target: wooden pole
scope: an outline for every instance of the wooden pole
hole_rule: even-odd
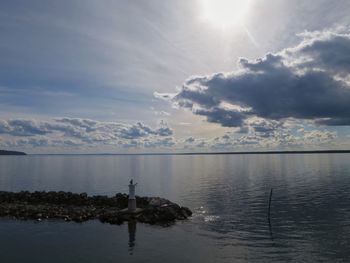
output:
[[[271,188],[270,193],[269,199],[268,214],[268,219],[270,225],[270,218],[271,204],[273,189],[274,188]]]

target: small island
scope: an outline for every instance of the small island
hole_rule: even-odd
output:
[[[10,151],[4,150],[0,150],[0,155],[26,155],[26,153],[17,151]]]
[[[35,220],[39,221],[44,220],[54,219],[67,221],[82,222],[90,220],[99,220],[104,223],[117,224],[121,224],[126,221],[135,221],[150,224],[155,224],[164,226],[168,226],[172,224],[177,220],[184,220],[190,217],[192,213],[190,209],[186,207],[182,207],[177,204],[165,199],[158,197],[142,197],[136,196],[137,210],[132,213],[128,211],[129,195],[119,193],[112,197],[98,195],[94,196],[89,196],[85,193],[57,192],[52,191],[48,192],[42,191],[30,192],[26,191],[16,192],[10,192],[0,191],[0,217],[24,220]]]

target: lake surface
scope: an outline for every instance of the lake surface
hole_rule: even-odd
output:
[[[166,228],[141,224],[114,226],[94,221],[80,224],[71,222],[48,221],[38,222],[0,219],[0,262],[9,262],[143,262],[281,262],[285,261],[304,262],[350,262],[350,154],[285,154],[259,155],[128,156],[0,156],[0,191],[41,190],[58,190],[96,194],[112,195],[118,192],[126,192],[129,179],[138,182],[137,195],[160,196],[188,207],[195,213],[191,219]],[[271,225],[268,224],[267,213],[269,194],[271,187],[273,191],[271,210]]]

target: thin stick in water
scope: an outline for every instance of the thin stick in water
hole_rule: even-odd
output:
[[[271,189],[269,199],[268,214],[268,219],[270,223],[270,218],[271,204],[273,189],[272,187]]]

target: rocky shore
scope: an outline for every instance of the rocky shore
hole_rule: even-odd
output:
[[[117,224],[121,224],[125,221],[134,220],[145,223],[152,224],[157,224],[165,226],[173,224],[177,220],[184,220],[191,216],[192,212],[187,207],[182,207],[177,204],[165,199],[157,197],[136,197],[138,210],[134,213],[129,213],[126,209],[128,205],[128,195],[119,193],[112,197],[98,195],[96,196],[89,196],[85,193],[80,194],[68,192],[44,192],[33,192],[23,191],[21,192],[0,192],[0,217],[4,217],[25,220],[33,220],[58,219],[68,221],[82,222],[97,219],[104,223]]]

